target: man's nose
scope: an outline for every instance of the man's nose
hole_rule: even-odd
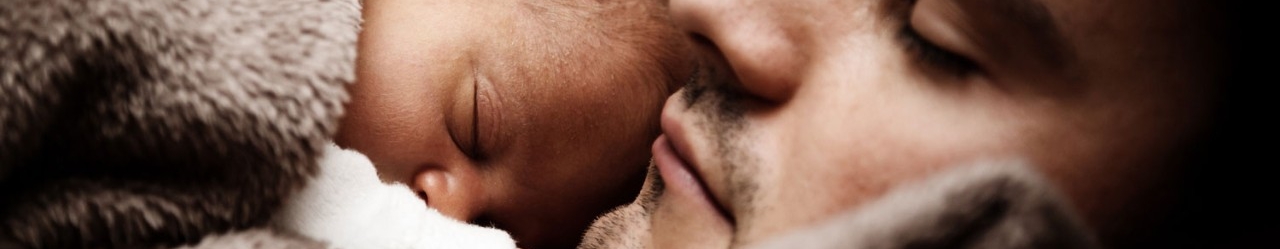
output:
[[[777,103],[787,101],[794,93],[806,56],[800,53],[794,38],[798,31],[787,27],[783,17],[784,13],[778,13],[773,7],[786,4],[786,0],[671,0],[669,6],[674,21],[679,28],[688,33],[699,43],[699,49],[714,59],[721,59],[726,62],[741,83],[744,90],[763,99]]]

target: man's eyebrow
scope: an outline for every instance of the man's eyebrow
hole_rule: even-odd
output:
[[[1017,32],[1010,34],[987,34],[985,37],[1011,39],[1025,39],[1022,44],[1038,47],[1032,51],[1024,51],[996,50],[1005,53],[1017,53],[1034,52],[1048,67],[1065,69],[1075,62],[1074,50],[1068,45],[1053,16],[1041,0],[955,0],[963,8],[968,8],[967,13],[987,15],[975,18],[976,24],[988,27],[1000,27],[1007,28],[1003,32]],[[1000,54],[996,56],[1016,56],[1012,54]]]

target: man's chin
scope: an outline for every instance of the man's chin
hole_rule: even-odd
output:
[[[643,188],[635,201],[607,213],[596,219],[586,232],[581,243],[578,248],[586,249],[605,248],[643,248],[650,243],[651,235],[651,216],[657,204],[656,199],[661,195],[664,185],[655,166],[651,163]]]
[[[586,232],[581,243],[578,247],[582,249],[635,248],[643,248],[648,244],[650,237],[649,220],[650,214],[638,203],[633,203],[621,207],[610,212],[597,219]]]

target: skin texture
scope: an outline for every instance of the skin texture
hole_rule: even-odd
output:
[[[1125,247],[1140,244],[1176,197],[1167,190],[1180,180],[1179,156],[1206,128],[1217,80],[1221,78],[1219,51],[1213,40],[1211,15],[1206,6],[1191,1],[939,0],[898,1],[888,0],[670,0],[672,19],[698,42],[705,60],[699,80],[669,98],[661,117],[664,134],[654,145],[655,160],[665,185],[642,214],[611,214],[601,219],[591,235],[618,234],[626,239],[588,238],[593,247],[609,247],[612,241],[639,241],[655,248],[721,248],[747,245],[824,220],[877,199],[889,189],[948,167],[978,160],[1018,159],[1030,163],[1063,193],[1103,243]]]
[[[360,37],[357,82],[349,88],[352,97],[337,138],[338,145],[362,152],[374,162],[383,180],[407,183],[425,199],[427,204],[456,219],[509,230],[521,248],[560,248],[574,246],[593,218],[630,200],[640,189],[649,159],[649,142],[658,135],[662,100],[687,81],[693,69],[692,52],[667,17],[665,6],[655,1],[600,2],[592,1],[521,1],[368,0],[364,6],[364,29]]]

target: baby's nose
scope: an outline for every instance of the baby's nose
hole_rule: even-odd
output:
[[[413,187],[428,206],[437,210],[447,216],[462,221],[475,221],[486,207],[484,195],[485,193],[481,179],[476,169],[469,167],[428,167],[414,174]]]

